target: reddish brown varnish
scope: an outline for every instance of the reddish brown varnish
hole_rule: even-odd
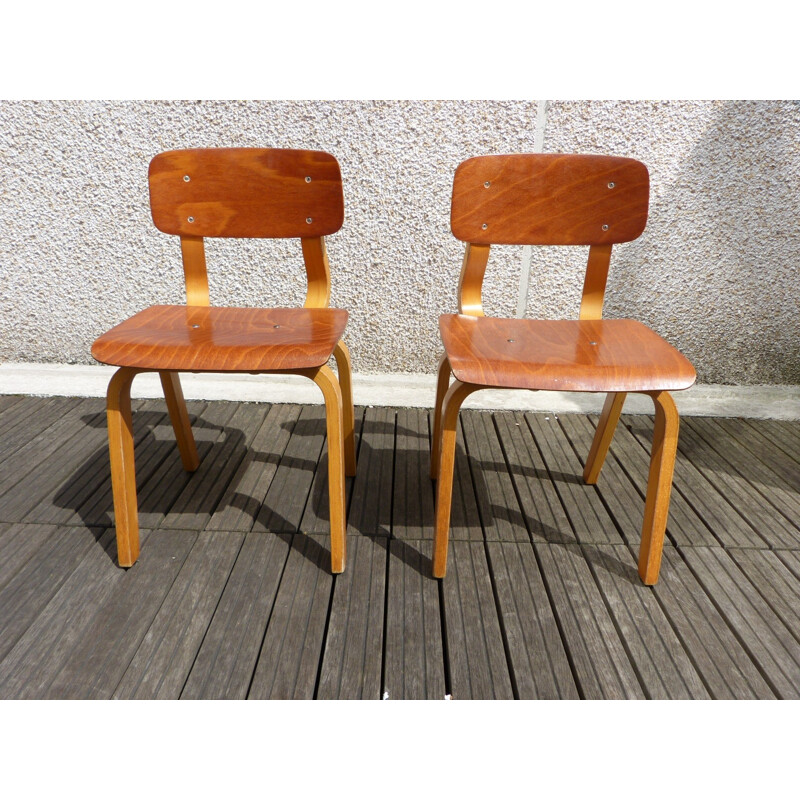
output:
[[[342,309],[290,308],[269,309],[189,306],[152,306],[128,319],[98,338],[91,349],[93,357],[102,363],[159,370],[227,372],[254,372],[304,369],[324,365],[330,358],[345,329],[348,313]]]
[[[689,388],[695,381],[695,371],[685,357],[648,327],[634,320],[602,320],[602,307],[613,244],[637,239],[646,225],[649,197],[649,179],[646,167],[633,159],[593,155],[525,154],[476,157],[458,165],[454,178],[451,211],[452,233],[467,243],[458,289],[458,314],[440,316],[440,330],[445,349],[438,371],[430,475],[438,480],[433,576],[445,576],[457,424],[460,405],[472,392],[485,388],[606,392],[608,396],[584,470],[586,483],[596,483],[628,391],[644,393],[652,398],[655,408],[654,434],[640,550],[639,573],[644,584],[657,582],[666,524],[679,425],[678,413],[669,391]],[[492,244],[554,245],[589,245],[589,252],[578,320],[487,319],[482,307],[482,288]]]
[[[288,372],[308,377],[319,386],[325,401],[328,444],[328,477],[332,572],[345,570],[345,474],[354,476],[356,467],[350,356],[342,338],[348,315],[345,310],[329,309],[330,273],[324,236],[340,230],[344,213],[341,173],[335,157],[319,151],[244,148],[177,150],[155,156],[148,171],[153,221],[162,232],[179,235],[188,305],[153,305],[121,323],[98,338],[91,349],[96,360],[120,367],[108,385],[107,414],[119,565],[130,566],[139,558],[139,542],[130,391],[133,379],[141,372],[158,370],[184,467],[191,472],[198,467],[199,460],[179,380],[178,371],[267,373]],[[203,237],[298,237],[308,280],[305,308],[211,308]],[[332,356],[337,361],[338,377],[326,364]]]
[[[686,389],[694,383],[695,371],[686,358],[676,349],[643,324],[634,320],[542,320],[508,319],[459,315],[441,315],[439,322],[441,335],[453,374],[462,382],[521,389],[594,392],[625,392]]]

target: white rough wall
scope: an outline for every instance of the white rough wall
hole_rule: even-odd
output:
[[[89,346],[102,331],[149,304],[184,302],[178,242],[154,229],[148,212],[147,175],[148,160],[162,150],[199,146],[269,146],[325,149],[338,157],[344,178],[346,214],[343,230],[328,239],[333,279],[333,304],[350,310],[347,338],[356,372],[433,372],[440,351],[437,315],[453,311],[463,246],[448,232],[451,178],[457,163],[476,154],[532,151],[536,130],[536,102],[354,102],[89,102],[0,102],[0,360],[92,363]],[[544,144],[546,152],[596,152],[637,157],[649,166],[652,190],[650,221],[640,240],[615,248],[605,315],[641,318],[684,351],[694,363],[702,383],[800,383],[798,280],[800,141],[800,105],[792,102],[550,102]],[[298,242],[207,241],[212,303],[220,305],[290,305],[303,302],[304,275]],[[563,254],[548,248],[534,253],[528,316],[567,317],[576,315],[586,251],[575,249]],[[490,262],[485,293],[487,313],[514,315],[522,248],[496,248]]]

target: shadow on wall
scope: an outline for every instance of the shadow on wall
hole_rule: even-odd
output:
[[[608,316],[632,316],[653,326],[688,356],[697,369],[699,382],[729,384],[800,384],[800,302],[798,298],[798,268],[800,257],[800,102],[723,102],[687,158],[670,179],[660,181],[651,171],[651,209],[646,236],[626,246],[618,265],[619,299],[611,298]]]

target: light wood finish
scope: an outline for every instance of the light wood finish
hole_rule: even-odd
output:
[[[663,542],[667,521],[679,428],[679,416],[673,399],[668,392],[649,393],[655,404],[655,417],[651,457],[638,567],[640,577],[647,586],[657,583],[661,563]]]
[[[198,467],[200,462],[178,374],[177,372],[161,371],[159,374],[169,414],[179,449],[184,469],[189,472],[195,471]]]
[[[442,422],[441,418],[444,399],[449,386],[451,370],[447,355],[443,354],[439,361],[436,396],[434,410],[431,449],[430,475],[432,479],[436,480],[438,476],[441,431]]]
[[[129,384],[140,371],[158,371],[185,470],[197,470],[199,458],[177,372],[293,373],[308,377],[320,386],[325,399],[329,456],[329,481],[332,572],[345,570],[345,475],[355,475],[356,459],[350,354],[341,339],[347,322],[347,310],[329,308],[331,280],[324,236],[340,230],[344,213],[340,171],[335,157],[318,151],[226,148],[173,151],[155,156],[150,165],[149,178],[152,219],[160,231],[180,236],[187,304],[150,306],[97,338],[91,350],[96,360],[121,367],[110,383],[107,404],[114,501],[120,566],[132,566],[139,554],[138,523]],[[304,308],[211,308],[204,245],[203,237],[300,238],[308,282]],[[339,375],[338,379],[326,362],[335,357]]]
[[[107,394],[107,416],[112,484],[119,565],[125,567],[132,566],[139,557],[139,535],[131,404],[131,382],[139,370],[123,367],[116,372],[109,383]]]
[[[697,378],[693,367],[681,353],[644,324],[630,319],[602,320],[602,309],[613,244],[637,239],[646,226],[649,198],[649,178],[646,166],[632,159],[594,155],[523,154],[474,157],[462,163],[455,171],[451,209],[451,228],[455,237],[467,243],[458,290],[458,314],[441,315],[439,323],[445,353],[440,362],[434,416],[431,477],[438,480],[433,576],[445,576],[453,473],[456,425],[461,402],[471,392],[483,387],[540,390],[605,392],[608,396],[585,464],[584,479],[589,485],[597,482],[628,391],[650,394],[656,405],[656,421],[640,553],[640,576],[647,585],[657,582],[668,509],[679,422],[669,391],[689,388]],[[544,245],[590,245],[578,320],[497,319],[483,316],[482,287],[491,246],[499,244]],[[456,381],[447,389],[451,371]]]
[[[459,313],[472,316],[484,316],[482,305],[482,286],[488,261],[490,249],[489,245],[483,245],[467,244],[463,260],[458,295],[458,305]]]
[[[307,275],[308,285],[306,299],[304,304],[305,308],[328,308],[330,300],[330,269],[324,237],[301,238],[302,251]]]
[[[649,178],[645,165],[633,159],[606,156],[550,154],[482,155],[463,162],[455,171],[451,210],[451,229],[457,239],[474,244],[605,245],[636,239],[644,229],[648,212]]]
[[[602,310],[610,262],[612,246],[608,245],[594,245],[590,247],[579,315],[579,319],[584,320],[591,319],[598,320],[602,318]]]
[[[352,477],[356,475],[356,458],[354,409],[352,391],[352,371],[349,350],[343,341],[339,341],[335,347],[333,353],[337,366],[342,399],[344,435],[344,452],[345,474]]]
[[[620,417],[626,396],[624,392],[608,393],[586,461],[583,478],[587,484],[595,484],[598,479]]]
[[[325,401],[328,450],[328,473],[330,506],[331,568],[332,573],[341,573],[345,570],[346,552],[345,491],[345,454],[342,394],[339,382],[331,369],[325,365],[316,370],[301,373],[310,378],[320,387]]]
[[[437,578],[443,578],[446,572],[453,476],[455,460],[456,433],[459,411],[463,402],[471,393],[485,387],[465,383],[455,380],[450,386],[445,396],[442,409],[436,507],[436,521],[433,563],[433,575]]]
[[[188,306],[210,306],[210,300],[204,244],[202,236],[180,236],[181,249]]]

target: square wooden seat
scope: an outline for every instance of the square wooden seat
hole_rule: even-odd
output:
[[[332,155],[318,151],[251,148],[215,148],[172,151],[155,156],[149,167],[150,204],[154,223],[160,231],[180,237],[188,305],[157,305],[144,309],[97,338],[91,352],[98,361],[120,367],[110,381],[107,397],[108,429],[119,565],[130,566],[139,558],[139,537],[130,391],[133,378],[141,372],[158,371],[184,468],[193,472],[200,464],[178,376],[179,372],[293,373],[310,378],[321,388],[326,405],[332,572],[345,570],[345,474],[354,476],[356,468],[350,358],[342,337],[348,318],[347,310],[329,308],[331,282],[324,237],[339,230],[345,217],[339,164]],[[304,308],[217,308],[210,305],[203,237],[300,238],[308,282]],[[338,379],[327,363],[332,356],[337,363]]]
[[[655,425],[639,557],[639,575],[645,584],[654,584],[658,578],[667,519],[679,424],[677,409],[669,392],[689,388],[696,379],[694,368],[680,352],[644,324],[630,319],[602,320],[602,306],[613,244],[635,240],[645,228],[649,199],[649,176],[645,165],[633,159],[607,156],[554,154],[478,156],[461,163],[455,172],[451,208],[451,228],[455,237],[467,243],[458,292],[458,314],[441,315],[439,322],[445,353],[440,360],[432,437],[431,476],[438,480],[433,575],[445,576],[458,412],[467,395],[484,388],[603,392],[608,394],[584,469],[584,481],[596,483],[628,391],[649,394],[655,405]],[[578,320],[497,319],[484,317],[481,292],[491,246],[500,244],[590,246]]]

